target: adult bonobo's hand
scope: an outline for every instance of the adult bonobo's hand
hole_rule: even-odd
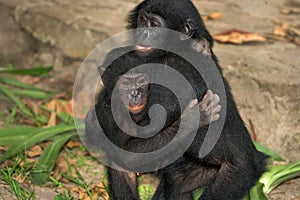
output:
[[[193,113],[198,110],[195,109],[199,109],[200,113],[200,118],[199,127],[207,125],[219,119],[220,115],[217,113],[219,113],[221,109],[221,105],[219,105],[220,99],[218,95],[213,93],[210,89],[208,91],[201,101],[200,100],[200,104],[197,99],[190,101],[188,105],[184,111],[181,117],[182,120],[188,120],[186,121],[194,120]]]

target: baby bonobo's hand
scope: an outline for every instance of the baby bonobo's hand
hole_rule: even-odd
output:
[[[200,120],[199,127],[207,125],[219,119],[220,115],[218,113],[220,112],[221,108],[219,104],[220,99],[218,95],[214,94],[210,89],[207,93],[203,98],[202,100],[199,104],[197,99],[190,101],[183,113],[181,117],[182,119],[187,120],[192,120],[193,112],[198,108],[200,112]]]

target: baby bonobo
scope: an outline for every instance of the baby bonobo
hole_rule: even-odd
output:
[[[138,138],[123,132],[115,127],[111,113],[113,111],[119,115],[118,118],[122,120],[122,125],[126,124],[130,127],[131,123],[124,113],[129,111],[132,119],[138,125],[142,126],[148,123],[148,101],[151,96],[150,78],[146,73],[128,72],[117,77],[116,85],[107,83],[108,80],[114,82],[112,77],[101,76],[105,86],[98,96],[98,101],[96,105],[91,108],[87,115],[85,120],[87,139],[88,143],[99,147],[99,130],[96,126],[100,123],[106,136],[116,145],[125,150],[132,152],[140,152],[138,153],[150,152],[161,148],[174,138],[177,133],[176,129],[183,120],[190,120],[192,115],[188,115],[195,109],[199,109],[200,115],[199,127],[207,125],[219,119],[219,112],[222,108],[219,104],[219,96],[209,90],[199,104],[197,99],[190,101],[184,110],[179,119],[169,126],[159,132],[154,136],[150,138]],[[125,163],[121,164],[120,170],[107,167],[109,186],[112,192],[110,198],[115,199],[123,198],[122,197],[126,191],[127,199],[139,199],[137,190],[138,186],[137,178],[137,174],[121,170],[126,164],[126,162],[134,162],[125,157]],[[111,97],[113,88],[117,89],[118,105],[111,106]],[[163,177],[162,170],[152,172],[159,178]],[[107,155],[109,160],[113,156],[109,150]],[[94,117],[93,112],[101,110],[101,112],[97,112],[97,118]],[[131,134],[137,131],[133,128],[129,128]],[[184,136],[189,137],[189,130]],[[114,163],[117,165],[120,163]]]
[[[137,124],[142,125],[147,117],[147,112],[148,100],[151,94],[150,87],[150,77],[145,73],[128,72],[117,77],[116,85],[112,86],[108,84],[106,78],[108,78],[111,82],[113,77],[102,77],[105,86],[98,96],[98,101],[96,105],[92,106],[85,119],[87,143],[97,147],[99,139],[99,131],[98,127],[99,122],[107,137],[118,146],[123,149],[133,152],[149,152],[162,147],[177,134],[176,133],[173,128],[178,126],[182,120],[189,120],[189,113],[195,109],[199,109],[200,113],[200,118],[199,127],[207,125],[219,119],[219,112],[221,108],[219,104],[219,96],[209,90],[199,104],[197,99],[191,101],[186,107],[180,118],[175,122],[158,133],[153,137],[147,139],[134,137],[121,131],[122,130],[116,131],[112,122],[114,120],[111,114],[112,109],[115,109],[124,124],[130,124],[124,114],[124,112],[130,112],[132,120]],[[128,199],[139,199],[137,189],[137,174],[130,172],[126,172],[108,167],[108,174],[109,186],[112,192],[110,197],[113,199],[117,199],[123,195],[122,191],[130,191],[128,194]],[[111,102],[112,87],[117,89],[119,104],[113,107],[109,106]],[[162,177],[162,171],[157,171],[154,174],[160,178]],[[97,119],[93,113],[97,110],[101,110],[101,112],[97,114]],[[137,130],[129,129],[132,133]],[[188,138],[189,134],[187,131],[186,135]],[[110,156],[109,152],[107,152],[109,158]],[[104,99],[110,99],[107,101]],[[122,170],[123,166],[120,167]]]
[[[124,105],[129,111],[132,115],[132,117],[135,122],[139,121],[139,119],[143,119],[138,114],[142,113],[147,104],[148,96],[149,92],[150,77],[145,73],[134,73],[130,72],[120,76],[117,85],[118,91],[120,95],[120,98]],[[199,126],[204,126],[210,124],[210,123],[219,119],[219,115],[218,113],[221,109],[221,106],[218,104],[220,99],[219,99],[218,95],[214,94],[210,89],[199,104],[200,115],[200,119]],[[190,102],[180,118],[184,118],[188,113],[190,111],[198,104],[198,99],[190,101]]]

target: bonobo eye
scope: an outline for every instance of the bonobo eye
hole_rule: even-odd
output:
[[[138,85],[142,85],[145,84],[146,81],[145,78],[143,78],[143,77],[139,79],[137,83]]]
[[[139,19],[138,17],[139,22],[143,23],[144,24],[147,20],[146,16],[142,15],[139,15]]]
[[[123,87],[128,87],[130,84],[131,83],[127,80],[123,80],[122,82],[121,80],[121,85],[125,86]]]
[[[158,27],[159,26],[159,22],[152,20],[151,23],[151,27]]]
[[[188,34],[190,30],[189,26],[185,25],[184,26],[184,33]]]

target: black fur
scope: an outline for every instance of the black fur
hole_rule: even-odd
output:
[[[242,198],[258,180],[261,175],[265,170],[266,163],[266,156],[256,150],[253,144],[243,121],[240,116],[235,103],[227,80],[223,78],[226,90],[227,106],[225,124],[221,135],[216,145],[210,153],[203,158],[199,158],[199,151],[208,127],[199,128],[197,135],[193,143],[183,156],[181,157],[171,165],[157,172],[161,180],[153,199],[192,199],[191,192],[195,189],[201,187],[205,187],[204,192],[200,199],[211,200],[238,200]],[[152,62],[166,64],[176,69],[188,79],[196,92],[200,100],[206,92],[207,87],[202,78],[197,72],[193,71],[193,67],[183,59],[169,52],[165,52],[157,56],[148,56],[145,58],[138,57],[134,52],[130,52],[110,65],[107,72],[102,75],[107,86],[100,95],[96,107],[97,116],[100,124],[104,126],[105,131],[109,138],[119,146],[131,151],[138,152],[146,152],[154,150],[166,144],[173,137],[177,130],[175,124],[180,118],[181,112],[175,97],[171,95],[165,95],[171,93],[166,89],[153,84],[150,88],[149,101],[149,107],[155,103],[158,103],[164,106],[168,112],[168,116],[166,126],[163,131],[149,139],[132,138],[123,133],[118,132],[116,125],[113,121],[111,114],[110,101],[109,95],[111,92],[109,85],[114,85],[114,79],[116,79],[116,74],[121,74],[127,70],[139,64]],[[196,31],[192,38],[199,41],[205,39],[209,42],[210,48],[212,53],[211,57],[221,73],[223,73],[212,50],[213,42],[212,37],[206,28],[199,14],[193,4],[188,0],[146,0],[137,6],[131,13],[128,18],[128,29],[136,28],[137,12],[143,8],[148,12],[152,12],[161,16],[166,20],[170,29],[181,31],[177,29],[188,19],[192,19],[196,24]],[[113,199],[138,199],[136,191],[131,189],[137,186],[130,183],[122,176],[118,176],[117,170],[109,169],[109,179]],[[145,118],[138,123],[143,124],[149,120],[145,113]],[[92,131],[87,128],[88,133]],[[187,99],[187,103],[192,99]]]

